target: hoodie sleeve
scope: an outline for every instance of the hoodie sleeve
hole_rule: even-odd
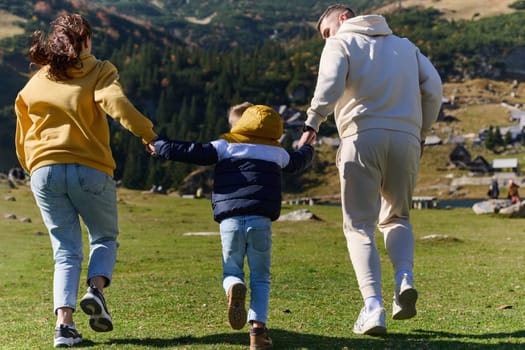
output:
[[[15,112],[17,119],[15,137],[16,154],[20,164],[25,171],[29,173],[26,161],[26,157],[24,145],[27,131],[32,125],[28,112],[28,108],[21,95],[19,94],[16,99],[15,104]]]
[[[203,165],[211,165],[218,162],[218,154],[213,144],[209,143],[185,142],[186,141],[169,140],[165,138],[160,138],[154,141],[155,152],[158,156],[168,160],[178,161],[192,164]]]
[[[293,152],[290,152],[290,160],[286,167],[282,168],[284,172],[290,172],[292,173],[301,171],[311,165],[314,154],[314,149],[311,145],[307,144]]]
[[[336,38],[327,39],[320,58],[318,78],[313,97],[309,108],[307,111],[307,118],[304,124],[318,131],[321,123],[325,121],[329,115],[333,113],[334,107],[338,100],[345,90],[346,80],[349,73],[349,68],[348,55],[345,50],[344,46],[340,40]]]
[[[119,122],[136,136],[141,137],[144,144],[151,142],[156,136],[153,130],[153,125],[151,121],[136,109],[126,96],[118,80],[119,76],[116,67],[108,61],[103,61],[103,65],[95,90],[94,96],[95,100],[106,113]]]
[[[426,136],[431,129],[432,125],[437,119],[442,102],[442,81],[437,71],[428,58],[426,57],[418,50],[417,55],[419,70],[419,78],[421,95],[422,109],[422,119],[421,140],[424,141]]]

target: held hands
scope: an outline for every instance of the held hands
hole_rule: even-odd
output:
[[[170,140],[164,137],[160,136],[158,136],[145,145],[146,152],[152,156],[153,157],[158,157],[163,158],[162,149],[167,147],[167,144],[169,144]],[[159,152],[158,154],[156,150],[156,148]]]
[[[155,151],[155,148],[153,143],[154,141],[151,142],[145,145],[146,152],[152,156],[152,157],[156,157],[157,155]]]
[[[301,148],[303,145],[307,144],[312,145],[315,141],[316,137],[316,133],[315,130],[311,129],[308,129],[304,131],[297,145],[297,148]]]

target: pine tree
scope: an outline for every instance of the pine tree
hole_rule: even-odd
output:
[[[498,147],[504,146],[504,140],[500,130],[500,127],[498,126],[496,126],[494,134],[495,136],[495,146]]]
[[[146,175],[148,172],[147,165],[149,156],[146,152],[139,138],[133,137],[128,144],[124,172],[123,171],[122,182],[124,187],[134,189],[144,189],[146,182]]]
[[[506,132],[504,137],[503,144],[504,146],[511,145],[512,143],[512,134],[509,129],[509,131]]]
[[[485,146],[487,149],[492,151],[495,149],[496,145],[496,140],[493,126],[491,125],[487,131],[484,142]]]

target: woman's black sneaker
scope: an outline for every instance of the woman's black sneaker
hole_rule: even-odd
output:
[[[88,287],[86,294],[83,297],[80,302],[80,305],[82,309],[86,314],[90,315],[90,326],[94,331],[99,332],[107,332],[113,330],[112,319],[107,309],[104,297],[102,293],[97,288],[93,287]]]
[[[74,328],[68,325],[61,324],[60,326],[55,329],[54,342],[54,347],[58,348],[59,347],[71,347],[81,342],[82,338],[81,334]]]

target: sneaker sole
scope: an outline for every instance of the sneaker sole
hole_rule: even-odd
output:
[[[375,326],[363,332],[364,335],[375,336],[381,336],[386,335],[387,331],[386,327],[380,326]]]
[[[99,332],[108,332],[113,330],[113,326],[112,322],[107,319],[103,317],[98,317],[92,316],[89,322],[90,326],[94,331]]]
[[[80,305],[83,311],[87,314],[91,316],[89,323],[92,329],[97,332],[108,332],[113,330],[113,326],[111,318],[103,309],[97,301],[93,297],[88,299],[84,299],[80,301]]]
[[[54,347],[56,348],[60,348],[71,347],[81,342],[82,341],[81,337],[80,339],[68,338],[62,337],[58,337],[60,338],[55,338],[54,343]]]
[[[230,324],[233,329],[239,330],[243,328],[246,323],[247,319],[247,315],[245,307],[245,301],[247,289],[245,285],[239,283],[232,286],[229,292],[228,313],[228,319]]]
[[[382,336],[387,334],[387,330],[386,327],[379,325],[375,326],[374,326],[362,332],[355,329],[353,330],[354,334],[362,335],[377,336]]]
[[[398,298],[400,310],[391,317],[395,320],[404,320],[412,318],[417,315],[416,304],[418,298],[418,294],[415,288],[410,288],[405,290],[400,294]]]

